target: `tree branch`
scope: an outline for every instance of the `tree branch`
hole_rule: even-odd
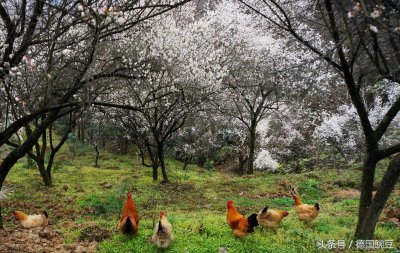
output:
[[[400,143],[395,145],[394,145],[385,149],[379,151],[378,154],[380,160],[388,157],[397,153],[400,153]]]

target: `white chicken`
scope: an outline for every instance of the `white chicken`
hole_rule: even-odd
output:
[[[152,237],[150,237],[150,241],[155,244],[158,248],[163,249],[165,249],[169,247],[173,240],[172,226],[168,220],[166,214],[166,212],[162,211],[160,213],[160,219],[154,229],[154,233]]]
[[[13,214],[20,222],[23,227],[26,228],[32,228],[42,226],[44,226],[48,224],[48,215],[46,211],[44,211],[40,214],[28,215],[25,213],[21,211],[14,211]]]

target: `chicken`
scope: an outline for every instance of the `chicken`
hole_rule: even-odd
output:
[[[48,215],[46,211],[44,211],[40,214],[30,215],[28,215],[21,211],[14,211],[13,214],[20,222],[23,227],[26,228],[32,228],[42,226],[44,226],[48,224]]]
[[[296,211],[300,220],[306,222],[312,221],[313,220],[318,216],[320,209],[320,205],[317,203],[313,205],[303,204],[299,196],[295,195],[292,196],[292,197],[295,201],[294,206],[295,204]]]
[[[290,214],[286,211],[269,209],[268,206],[267,206],[257,214],[257,219],[259,224],[263,227],[271,228],[276,229],[279,225],[284,217],[288,216]]]
[[[122,212],[122,213],[119,225],[119,229],[122,233],[130,235],[137,235],[138,231],[139,220],[139,216],[134,203],[130,192],[127,193],[127,198],[123,207]]]
[[[153,236],[150,239],[151,242],[155,244],[158,248],[163,249],[165,249],[169,247],[173,240],[172,227],[167,218],[166,213],[162,211],[161,213],[160,211],[160,217],[159,221],[155,227]]]
[[[247,218],[241,214],[237,211],[236,207],[233,206],[233,202],[234,201],[230,200],[227,203],[227,220],[228,224],[232,230],[233,234],[237,237],[243,237],[247,235],[250,233],[254,232],[254,228],[258,225],[257,216],[257,214],[252,214]]]

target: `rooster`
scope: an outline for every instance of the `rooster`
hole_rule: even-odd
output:
[[[299,220],[306,222],[312,221],[313,220],[318,216],[320,209],[320,205],[317,203],[313,204],[315,205],[303,204],[303,203],[298,195],[293,195],[292,198],[294,199],[295,203],[294,203],[297,214],[298,214]]]
[[[137,235],[139,222],[139,216],[134,203],[130,192],[127,193],[127,198],[123,207],[122,212],[122,213],[119,225],[119,229],[122,233],[130,235]]]
[[[243,237],[247,235],[250,233],[254,232],[254,228],[258,225],[257,216],[257,214],[252,214],[247,218],[241,214],[237,211],[236,207],[233,206],[233,202],[234,201],[230,200],[227,203],[227,220],[228,224],[232,230],[233,234],[237,237]]]
[[[257,219],[259,224],[263,227],[271,228],[276,229],[279,225],[284,217],[288,216],[290,214],[286,211],[269,209],[268,206],[267,206],[257,214]]]
[[[12,214],[20,221],[21,225],[25,228],[32,228],[42,226],[44,226],[48,224],[48,215],[46,211],[44,211],[40,214],[30,215],[28,215],[21,211],[14,211]]]
[[[167,218],[166,213],[162,211],[161,213],[160,211],[160,219],[156,226],[155,225],[154,233],[152,237],[150,237],[150,242],[154,243],[157,247],[161,249],[165,249],[169,247],[173,240],[172,227]]]

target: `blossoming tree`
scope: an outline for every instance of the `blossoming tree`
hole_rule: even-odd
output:
[[[372,239],[378,218],[400,176],[400,142],[387,145],[382,143],[390,128],[396,121],[395,119],[400,109],[400,96],[396,93],[392,103],[385,103],[378,106],[383,109],[378,118],[368,107],[366,93],[370,87],[380,82],[393,83],[399,83],[399,29],[399,21],[400,15],[398,3],[394,1],[386,1],[378,4],[374,1],[361,0],[357,1],[333,1],[329,0],[311,1],[281,1],[271,0],[260,3],[255,1],[239,0],[244,6],[258,15],[282,32],[290,35],[300,44],[325,61],[340,75],[356,112],[363,136],[364,157],[358,220],[355,236],[364,239]],[[375,195],[372,194],[377,162],[390,157],[391,161],[386,170]],[[311,34],[320,34],[319,39],[311,39]]]

